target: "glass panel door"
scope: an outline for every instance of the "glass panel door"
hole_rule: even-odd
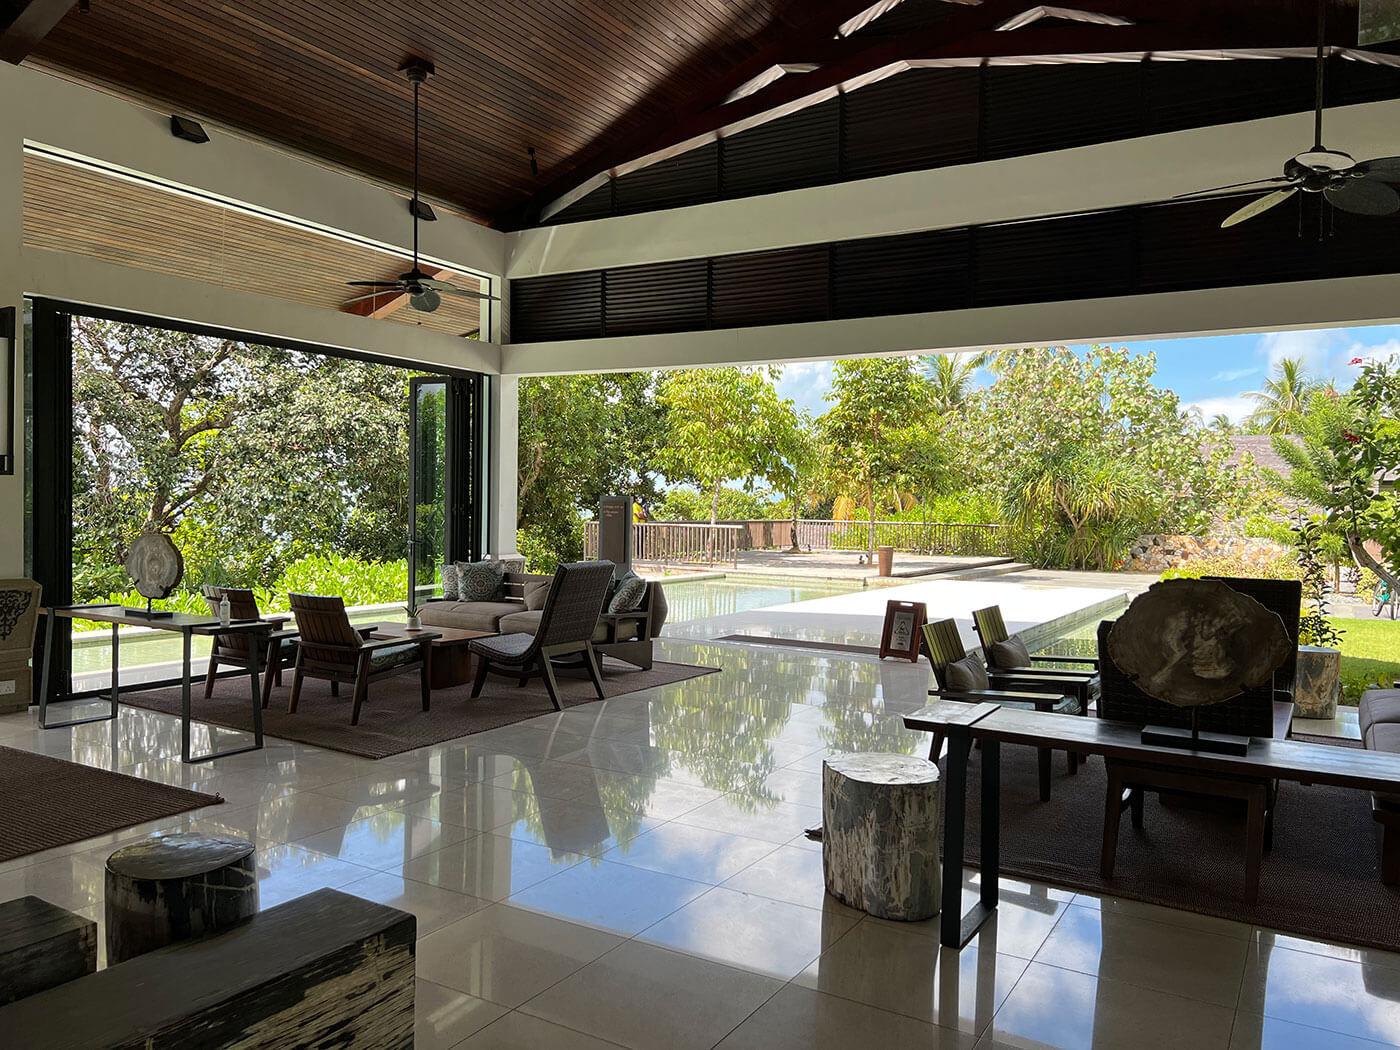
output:
[[[437,377],[420,377],[410,380],[410,504],[409,571],[418,603],[441,593],[441,565],[448,556],[448,392],[448,380]]]

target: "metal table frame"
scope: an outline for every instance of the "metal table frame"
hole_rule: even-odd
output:
[[[119,708],[119,650],[118,629],[122,624],[146,626],[182,635],[182,657],[181,756],[184,763],[197,763],[258,750],[264,746],[261,688],[256,660],[250,661],[249,667],[255,744],[191,756],[192,701],[191,690],[191,652],[193,635],[209,636],[241,633],[270,634],[280,625],[264,621],[234,621],[225,627],[218,620],[182,614],[147,619],[126,614],[122,606],[108,604],[46,606],[41,611],[45,617],[46,630],[40,689],[39,724],[45,730],[116,720]],[[55,722],[48,721],[49,690],[52,643],[58,617],[112,623],[112,637],[110,710],[107,714]],[[52,697],[54,703],[74,699],[71,694],[66,697]],[[266,640],[252,639],[249,646],[265,644]]]

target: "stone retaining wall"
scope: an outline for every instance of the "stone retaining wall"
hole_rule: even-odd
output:
[[[1121,572],[1159,573],[1198,558],[1213,557],[1233,557],[1241,559],[1245,570],[1260,570],[1272,560],[1293,553],[1293,549],[1275,541],[1263,538],[1230,536],[1203,536],[1150,535],[1139,537],[1129,549],[1127,558]]]

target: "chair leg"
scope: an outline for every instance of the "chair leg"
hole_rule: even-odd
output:
[[[1261,785],[1256,790],[1251,792],[1247,801],[1248,809],[1247,814],[1245,880],[1245,899],[1247,904],[1252,905],[1257,904],[1265,835],[1266,815],[1266,788]]]
[[[528,668],[523,668],[517,682],[517,688],[522,688],[527,684],[531,676],[531,673]]]
[[[540,652],[538,658],[547,691],[555,709],[559,711],[564,710],[558,694],[558,684],[549,657]]]
[[[601,677],[601,672],[596,653],[590,641],[585,643],[585,653],[587,670],[597,695],[600,700],[605,698]]]
[[[1051,801],[1051,751],[1047,748],[1040,748],[1038,752],[1038,764],[1040,801],[1045,802]]]
[[[369,653],[362,653],[357,661],[356,674],[354,685],[351,725],[354,726],[358,724],[362,706],[367,693],[369,673]]]
[[[1382,824],[1381,873],[1381,880],[1384,885],[1400,885],[1400,829],[1387,824]]]
[[[944,734],[933,731],[929,756],[930,761],[936,763],[939,759],[942,749],[944,741]]]
[[[288,709],[288,714],[296,712],[303,680],[303,660],[302,653],[299,649],[294,669],[293,684]]]
[[[1146,792],[1141,787],[1130,789],[1130,797],[1129,801],[1132,826],[1137,829],[1142,829],[1144,825],[1144,812]]]
[[[217,668],[217,657],[211,653],[204,685],[204,698],[207,699],[211,696],[215,680]]]
[[[261,705],[264,710],[268,709],[274,677],[277,685],[281,685],[280,656],[280,640],[271,640],[268,645],[262,685]]]
[[[425,713],[430,710],[431,675],[432,650],[430,646],[425,646],[423,664],[420,670],[421,694],[422,709]]]
[[[339,681],[335,679],[332,679],[330,685],[330,690],[333,697],[339,697]]]
[[[482,654],[478,654],[477,657],[478,666],[470,696],[478,699],[484,686],[490,667],[488,658]]]
[[[1073,751],[1066,752],[1067,764],[1067,770],[1070,775],[1076,775],[1079,767],[1079,754]]]
[[[1104,820],[1100,867],[1100,876],[1105,879],[1112,879],[1116,860],[1116,853],[1122,810],[1122,793],[1123,789],[1122,774],[1116,763],[1107,762],[1107,783],[1105,801]]]

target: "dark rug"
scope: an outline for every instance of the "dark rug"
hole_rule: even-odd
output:
[[[358,726],[350,726],[351,687],[342,685],[339,697],[332,697],[328,681],[305,680],[296,714],[287,714],[292,674],[285,672],[283,687],[274,687],[263,719],[265,734],[364,757],[378,759],[532,718],[554,710],[540,678],[518,687],[513,679],[490,676],[479,699],[470,698],[470,684],[432,692],[430,711],[423,713],[417,672],[371,683]],[[204,700],[202,677],[193,682],[193,711],[195,720],[252,732],[251,700],[246,675],[218,680],[212,698]],[[608,658],[603,659],[603,687],[607,699],[716,672],[717,668],[657,661],[648,671]],[[181,703],[179,687],[122,694],[121,703],[178,715]],[[583,671],[559,672],[560,698],[566,708],[598,700]]]
[[[165,785],[30,752],[0,746],[0,862],[94,837],[224,801],[220,796]]]
[[[1035,751],[1022,746],[1002,747],[1002,875],[1038,880],[1072,889],[1158,904],[1322,939],[1400,951],[1400,890],[1381,885],[1379,874],[1379,826],[1372,820],[1368,792],[1286,782],[1279,786],[1272,850],[1263,855],[1258,905],[1244,904],[1244,817],[1216,809],[1164,804],[1155,794],[1147,795],[1143,829],[1133,829],[1129,813],[1122,814],[1114,879],[1103,881],[1098,874],[1107,780],[1103,760],[1093,756],[1073,777],[1066,773],[1064,753],[1055,752],[1051,802],[1038,802]],[[977,860],[980,801],[975,790],[968,793],[968,858]],[[973,750],[968,784],[978,784],[980,753]]]

